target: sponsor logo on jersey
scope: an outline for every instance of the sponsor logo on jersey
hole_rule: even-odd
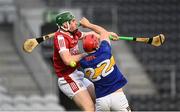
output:
[[[77,44],[75,47],[69,49],[69,50],[72,56],[73,55],[74,55],[79,53],[79,49]]]

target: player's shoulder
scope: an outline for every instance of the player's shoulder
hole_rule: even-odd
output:
[[[55,35],[56,40],[57,39],[61,39],[69,41],[71,41],[71,39],[70,35],[64,33],[59,31],[60,32],[56,32]]]
[[[55,33],[55,37],[61,36],[64,37],[64,34],[62,32],[58,31]]]
[[[106,40],[102,40],[101,43],[102,44],[108,44],[110,43]]]
[[[111,47],[109,42],[105,40],[101,41],[99,49],[99,52],[106,52],[110,53],[111,51]]]
[[[64,35],[60,32],[56,32],[54,36],[54,42],[57,43],[61,42],[65,42],[65,40]]]
[[[111,47],[110,43],[106,40],[102,40],[100,44],[100,47],[104,48],[105,47]]]

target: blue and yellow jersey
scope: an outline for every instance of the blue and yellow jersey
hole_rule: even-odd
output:
[[[125,79],[120,71],[116,65],[115,62],[114,58],[111,53],[111,47],[108,42],[104,40],[104,41],[101,42],[100,47],[96,52],[89,54],[80,60],[81,67],[85,70],[84,71],[85,75],[94,83],[96,96],[98,98],[105,96],[112,93],[120,88],[122,88],[127,82],[127,80]]]

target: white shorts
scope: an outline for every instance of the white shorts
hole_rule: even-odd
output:
[[[122,92],[117,92],[113,93],[109,95],[99,98],[96,99],[96,110],[99,111],[105,112],[110,111],[119,111],[124,112],[128,112],[132,111],[130,110],[128,102],[126,97],[124,93]]]
[[[84,77],[84,73],[80,71],[76,70],[68,76],[68,80],[67,77],[65,79],[64,77],[58,78],[58,85],[61,91],[70,98],[72,99],[74,95],[83,90],[86,90],[89,85],[93,84],[93,83],[89,81],[89,80]]]

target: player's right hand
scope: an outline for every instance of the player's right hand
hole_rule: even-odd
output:
[[[117,41],[118,39],[118,35],[117,34],[113,32],[109,32],[110,36],[113,36],[110,38],[114,41]]]

